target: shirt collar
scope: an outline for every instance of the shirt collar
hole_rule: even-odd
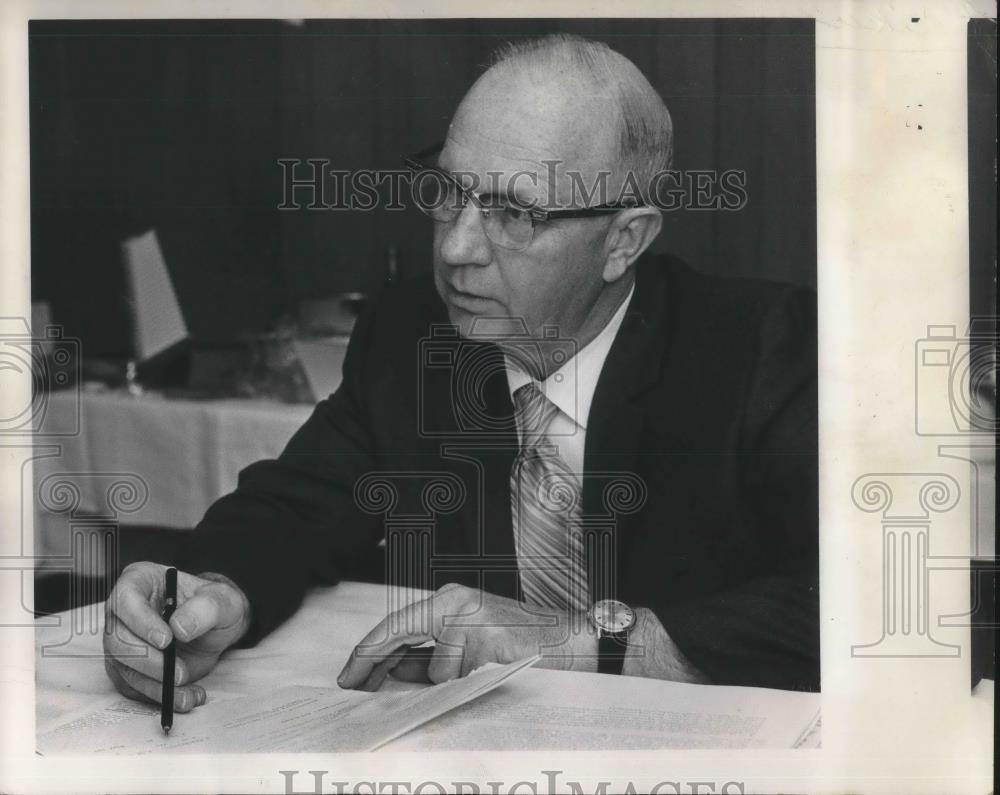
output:
[[[562,366],[538,385],[545,396],[582,429],[586,429],[594,392],[605,361],[624,318],[635,289],[634,281],[628,294],[601,332]],[[518,388],[533,381],[521,368],[512,367],[510,359],[505,357],[505,366],[511,399]]]

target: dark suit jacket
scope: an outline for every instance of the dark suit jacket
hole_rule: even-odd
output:
[[[647,256],[638,262],[635,295],[601,373],[588,420],[582,498],[593,598],[612,596],[654,611],[679,648],[715,683],[799,689],[819,689],[817,439],[815,293],[805,289],[752,280],[727,280],[698,275],[675,259]],[[391,580],[434,589],[451,580],[517,598],[518,582],[510,513],[509,474],[517,443],[502,359],[494,346],[457,339],[429,279],[389,288],[358,323],[350,344],[341,388],[318,406],[278,459],[256,463],[242,471],[237,490],[214,504],[194,532],[180,562],[187,570],[224,572],[243,588],[253,607],[253,627],[243,643],[253,643],[293,613],[309,586],[358,577],[375,562]]]

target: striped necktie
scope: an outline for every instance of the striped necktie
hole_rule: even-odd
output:
[[[589,604],[583,542],[579,524],[580,512],[580,490],[576,479],[546,435],[549,424],[559,409],[547,399],[534,381],[514,392],[515,415],[521,436],[521,446],[511,471],[511,511],[522,591],[526,603],[547,607],[585,610]]]

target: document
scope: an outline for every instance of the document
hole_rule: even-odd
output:
[[[462,750],[532,750],[558,747],[576,750],[819,747],[820,694],[756,688],[684,684],[644,678],[532,669],[504,688],[455,710],[417,732],[399,739],[387,746],[392,751]]]
[[[170,736],[160,732],[158,708],[122,698],[100,708],[74,716],[38,736],[38,751],[43,755],[62,753],[251,753],[255,752],[364,751],[384,747],[392,751],[573,749],[577,750],[819,747],[820,694],[766,689],[686,684],[634,677],[621,677],[530,668],[537,657],[502,666],[489,665],[461,679],[417,690],[374,693],[299,685],[276,689],[261,697],[238,697],[207,704],[188,714],[178,715]]]
[[[267,694],[207,703],[189,714],[177,715],[170,735],[164,735],[159,726],[159,708],[125,700],[117,701],[100,709],[73,718],[38,736],[38,751],[43,755],[58,753],[103,753],[138,754],[171,752],[214,753],[372,751],[424,724],[495,689],[539,660],[538,656],[505,665],[484,667],[466,677],[419,690],[390,693],[372,693],[334,688],[295,686],[276,689]]]

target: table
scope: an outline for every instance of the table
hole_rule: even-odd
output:
[[[230,650],[204,683],[212,700],[232,698],[273,686],[273,682],[331,687],[355,644],[386,614],[385,587],[368,583],[346,583],[332,588],[318,589],[309,595],[295,616],[252,648]],[[104,604],[95,604],[39,619],[36,624],[36,695],[38,732],[43,732],[61,718],[76,711],[112,703],[120,698],[104,672],[102,646]],[[403,602],[420,597],[418,592],[401,591]]]
[[[37,568],[65,568],[67,556],[74,556],[75,572],[95,577],[103,574],[104,556],[90,551],[103,543],[92,539],[118,525],[191,529],[215,500],[235,488],[239,471],[255,461],[276,456],[312,411],[312,406],[253,399],[183,400],[148,394],[138,397],[117,391],[92,393],[56,392],[49,395],[43,427],[49,435],[37,439],[40,448],[34,461],[35,553],[43,557]]]
[[[355,644],[386,614],[389,595],[384,586],[361,583],[347,583],[311,592],[296,615],[252,649],[237,649],[226,654],[212,673],[202,681],[213,705],[251,694],[269,692],[280,684],[333,688],[336,677]],[[95,605],[38,620],[36,635],[36,715],[39,734],[86,712],[107,707],[122,701],[105,675],[101,653],[103,606]],[[594,695],[609,688],[611,703],[623,705],[620,722],[639,720],[649,697],[626,695],[644,681],[665,704],[695,692],[706,699],[736,690],[751,694],[762,714],[781,715],[789,697],[809,700],[813,714],[818,710],[819,694],[791,694],[775,691],[679,684],[605,675],[528,670],[522,674],[524,688],[508,690],[506,698],[520,710],[519,693],[526,707],[539,708],[531,699],[546,699],[549,708],[568,712],[592,704],[604,710],[602,721],[612,716]],[[497,747],[498,739],[483,730],[476,717],[444,717],[385,746],[388,750],[420,750],[445,746],[452,750],[480,750]],[[561,739],[558,725],[546,732],[546,745],[525,747],[580,750],[579,740]],[[420,592],[406,591],[392,595],[396,604],[419,598]],[[385,687],[398,690],[421,686],[388,680]],[[208,705],[178,719],[197,721]],[[510,730],[504,740],[508,743],[528,742]],[[591,734],[594,743],[605,743],[607,735]],[[151,729],[157,730],[156,714],[149,714]],[[44,740],[38,750],[45,755]]]

